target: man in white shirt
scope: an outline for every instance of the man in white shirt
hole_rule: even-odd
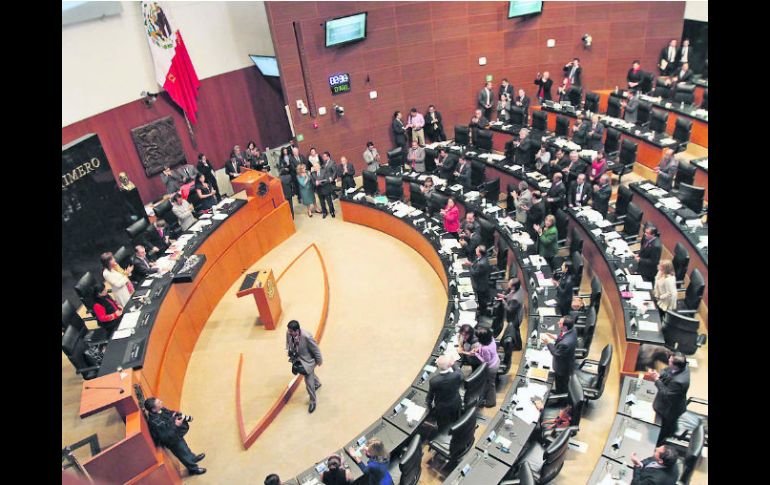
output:
[[[690,42],[689,39],[685,39],[682,41],[682,45],[678,52],[677,59],[677,64],[680,66],[686,63],[689,63],[689,55],[690,57],[689,46]]]
[[[667,47],[663,48],[661,51],[658,64],[661,76],[668,76],[672,74],[676,68],[677,50],[677,43],[676,39],[672,39]]]

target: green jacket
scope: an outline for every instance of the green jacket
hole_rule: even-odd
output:
[[[548,228],[543,228],[543,232],[539,240],[539,255],[545,258],[550,258],[556,256],[558,249],[558,233],[555,225]]]

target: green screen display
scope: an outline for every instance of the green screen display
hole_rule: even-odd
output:
[[[327,21],[325,25],[326,41],[326,47],[338,45],[366,38],[366,22],[367,12]]]
[[[509,7],[508,18],[518,17],[542,12],[542,1],[524,1],[510,0]]]

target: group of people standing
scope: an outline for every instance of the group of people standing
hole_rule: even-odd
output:
[[[425,146],[426,138],[432,142],[439,142],[447,140],[442,121],[441,113],[436,110],[435,106],[431,104],[424,115],[419,112],[414,106],[410,111],[405,121],[401,111],[394,112],[391,127],[395,145],[401,148],[405,154],[411,137],[411,144],[417,143],[420,147]]]

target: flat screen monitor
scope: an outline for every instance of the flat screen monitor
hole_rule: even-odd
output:
[[[543,1],[525,1],[511,0],[509,3],[508,19],[512,18],[524,16],[541,13]]]
[[[250,59],[254,62],[256,66],[261,72],[263,76],[276,77],[280,76],[277,60],[275,56],[269,56],[249,55]]]
[[[364,39],[366,36],[366,25],[367,13],[364,12],[356,14],[326,21],[325,26],[325,43],[326,47],[330,47],[349,43]]]
[[[703,208],[703,201],[705,189],[701,187],[697,187],[686,183],[680,183],[678,190],[679,190],[679,197],[685,206],[696,213],[700,213]]]

